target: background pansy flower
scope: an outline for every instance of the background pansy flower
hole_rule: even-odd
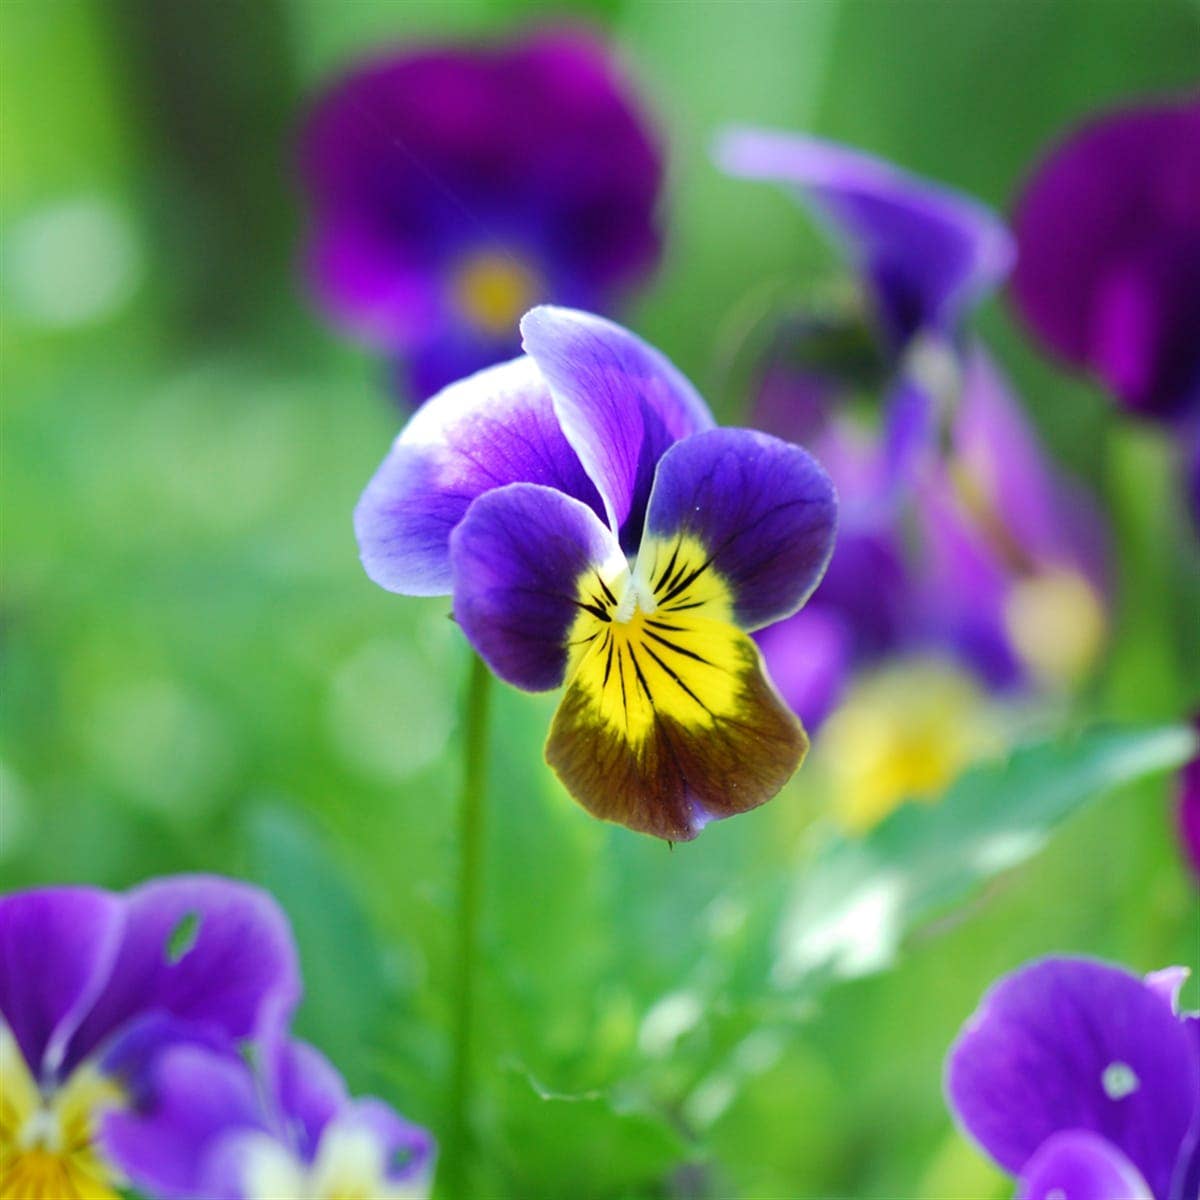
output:
[[[314,105],[301,136],[301,170],[311,209],[310,274],[315,295],[332,319],[395,358],[411,399],[421,401],[452,380],[517,354],[516,321],[533,304],[548,300],[607,312],[656,265],[661,248],[655,212],[663,176],[661,149],[645,114],[607,46],[585,31],[541,32],[505,46],[454,46],[405,51],[360,67],[334,84]]]
[[[453,594],[455,616],[473,646],[500,678],[529,691],[567,686],[547,742],[546,757],[573,796],[595,815],[672,840],[693,838],[707,820],[748,810],[773,796],[797,767],[807,747],[803,729],[778,698],[746,633],[786,616],[801,605],[821,577],[833,545],[836,503],[828,476],[804,450],[758,432],[715,428],[706,404],[664,357],[625,329],[589,314],[542,306],[521,321],[526,357],[483,372],[446,389],[415,414],[365,492],[355,516],[364,566],[376,583],[406,594]]]
[[[1177,967],[1143,979],[1119,967],[1087,959],[1050,957],[1021,968],[993,986],[952,1047],[946,1064],[946,1095],[958,1123],[1000,1167],[1018,1178],[1021,1200],[1191,1200],[1200,1185],[1200,1021],[1176,1010],[1177,992],[1188,972]]]
[[[1055,145],[1031,176],[1016,207],[1015,225],[1020,252],[1012,284],[1017,307],[1034,333],[1063,360],[1094,375],[1131,411],[1162,418],[1200,406],[1200,94],[1183,99],[1121,109],[1091,120]]]
[[[434,1141],[425,1130],[403,1119],[388,1104],[373,1098],[351,1099],[334,1067],[311,1046],[270,1033],[259,1046],[254,1068],[244,1057],[205,1045],[173,1044],[154,1057],[146,1078],[141,1104],[107,1115],[103,1132],[106,1147],[136,1187],[163,1200],[419,1200],[429,1195],[434,1159]]]
[[[295,953],[286,920],[271,898],[253,887],[216,877],[185,876],[148,882],[123,895],[82,887],[47,888],[0,898],[0,1154],[0,1193],[8,1200],[42,1200],[45,1196],[115,1200],[124,1175],[97,1137],[102,1116],[130,1104],[146,1060],[170,1032],[211,1044],[230,1044],[252,1035],[269,1016],[290,1010],[299,993]]]

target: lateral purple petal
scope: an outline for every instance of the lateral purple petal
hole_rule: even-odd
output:
[[[1006,1170],[1018,1175],[1046,1140],[1055,1134],[1079,1129],[1100,1135],[1130,1159],[1157,1198],[1170,1197],[1171,1180],[1200,1102],[1200,1057],[1191,1036],[1156,990],[1123,969],[1084,959],[1044,959],[1001,979],[989,992],[954,1044],[947,1063],[946,1086],[948,1100],[963,1128]]]
[[[128,1021],[143,1014],[158,1012],[220,1031],[234,1040],[251,1036],[268,1016],[285,1016],[299,998],[300,986],[296,953],[287,919],[270,895],[250,885],[214,876],[179,876],[148,882],[127,894],[125,931],[108,984],[71,1041],[67,1065],[74,1065]]]
[[[1093,371],[1124,404],[1155,417],[1176,413],[1200,400],[1200,96],[1178,102],[1111,112],[1085,124],[1054,146],[1033,174],[1017,206],[1016,225],[1020,254],[1012,285],[1017,306],[1031,327],[1055,353],[1076,366]]]
[[[720,134],[715,149],[716,162],[731,175],[775,182],[792,188],[822,216],[873,289],[881,320],[895,350],[900,349],[922,328],[952,333],[967,311],[1008,272],[1013,256],[1011,238],[999,218],[985,207],[952,190],[900,170],[888,162],[838,144],[799,134],[733,127]]]
[[[517,483],[481,496],[472,506],[451,539],[455,617],[470,642],[500,678],[528,691],[549,690],[563,683],[569,652],[569,633],[593,591],[602,605],[614,566],[624,563],[614,537],[590,508],[563,493],[532,484]]]
[[[565,308],[540,306],[527,313],[520,323],[523,343],[549,387],[562,429],[603,498],[609,522],[628,552],[638,544],[658,460],[673,443],[715,424],[706,404],[685,377],[658,351],[627,330],[601,317]]]
[[[197,1046],[181,1046],[167,1050],[155,1060],[149,1090],[152,1099],[146,1108],[111,1112],[102,1120],[101,1139],[105,1152],[141,1190],[166,1200],[192,1200],[199,1196],[214,1197],[218,1194],[209,1186],[212,1152],[226,1133],[265,1128],[252,1075],[242,1060]]]
[[[833,550],[837,519],[837,502],[832,483],[822,467],[802,448],[752,430],[720,429],[697,434],[670,447],[659,464],[646,520],[647,535],[664,540],[693,536],[706,548],[709,565],[732,591],[735,618],[741,627],[751,631],[790,615],[802,605],[820,581]]]
[[[348,1097],[342,1077],[324,1055],[310,1045],[281,1036],[264,1047],[265,1068],[271,1092],[279,1111],[275,1114],[281,1127],[293,1131],[298,1142],[297,1149],[304,1160],[309,1163],[315,1155],[323,1129],[347,1105]]]
[[[1021,1174],[1016,1200],[1151,1200],[1155,1199],[1136,1167],[1115,1147],[1102,1137],[1088,1131],[1071,1131],[1053,1135],[1031,1159]]]
[[[366,573],[387,590],[414,595],[443,595],[452,589],[450,535],[477,496],[514,482],[535,483],[558,490],[603,513],[601,499],[559,425],[550,395],[535,365],[525,357],[480,372],[449,387],[426,403],[410,420],[364,492],[355,511],[355,528]]]
[[[82,887],[61,887],[22,892],[0,898],[0,1016],[8,1024],[35,1080],[58,1070],[68,1042],[109,979],[123,927],[124,907],[121,898],[108,892]]]

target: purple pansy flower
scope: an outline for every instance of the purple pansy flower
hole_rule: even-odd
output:
[[[351,1099],[336,1069],[311,1046],[274,1035],[262,1041],[255,1070],[243,1057],[209,1046],[176,1042],[155,1056],[146,1077],[143,1101],[135,1107],[107,1114],[102,1132],[106,1148],[136,1186],[162,1200],[335,1200],[353,1197],[374,1200],[421,1200],[429,1194],[434,1154],[432,1137],[377,1099]]]
[[[582,312],[540,306],[521,321],[526,356],[453,384],[416,412],[364,493],[354,518],[364,566],[373,580],[392,591],[418,595],[453,594],[455,616],[472,645],[502,679],[530,691],[567,687],[547,741],[546,757],[573,796],[595,815],[671,840],[692,839],[707,820],[749,810],[775,795],[803,758],[808,739],[763,672],[756,646],[745,634],[796,612],[820,579],[833,545],[837,503],[827,475],[804,450],[758,432],[714,428],[710,411],[691,385],[661,354],[618,325]]]
[[[449,382],[518,353],[517,318],[535,303],[550,300],[606,312],[656,265],[661,247],[654,213],[663,176],[659,144],[607,47],[590,34],[575,30],[539,33],[506,47],[459,46],[402,52],[363,66],[342,79],[317,101],[303,130],[300,167],[312,209],[309,267],[316,298],[335,321],[396,357],[412,398],[421,401]]]
[[[1119,967],[1087,959],[1047,958],[1024,967],[996,983],[966,1025],[948,1056],[945,1085],[948,1102],[960,1126],[1005,1170],[1019,1179],[1019,1200],[1193,1200],[1200,1185],[1200,1019],[1176,1011],[1177,992],[1188,972],[1177,967],[1143,979]]]
[[[36,1200],[40,1197],[115,1200],[123,1174],[96,1137],[102,1115],[130,1104],[146,1062],[170,1028],[203,1044],[229,1046],[254,1034],[267,1021],[287,1014],[299,995],[296,956],[285,917],[268,895],[247,885],[216,877],[185,876],[148,882],[123,895],[84,887],[47,888],[0,897],[0,1179],[5,1200]]]
[[[1107,539],[1104,527],[1092,499],[1057,473],[993,361],[978,347],[967,358],[959,405],[951,424],[949,454],[920,475],[914,508],[920,552],[913,610],[919,617],[918,638],[947,645],[996,689],[1024,686],[1060,688],[1076,683],[1094,663],[1106,640],[1108,621]]]
[[[1200,94],[1183,100],[1123,109],[1095,118],[1056,145],[1034,173],[1017,206],[1015,223],[1020,254],[1012,285],[1018,309],[1041,340],[1069,363],[1095,374],[1118,399],[1136,413],[1166,418],[1200,406]]]

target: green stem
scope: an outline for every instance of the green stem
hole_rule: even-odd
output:
[[[486,773],[490,672],[479,656],[473,654],[465,701],[462,736],[463,773],[459,815],[460,856],[459,860],[455,1004],[453,1026],[453,1057],[449,1117],[443,1154],[442,1193],[448,1200],[461,1200],[471,1194],[471,1165],[474,1150],[471,1111],[473,1098],[475,999],[484,862]]]

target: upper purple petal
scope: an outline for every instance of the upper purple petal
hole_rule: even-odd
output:
[[[1039,1149],[1022,1171],[1016,1200],[1155,1200],[1145,1181],[1132,1163],[1115,1147],[1103,1138],[1091,1132],[1075,1130],[1053,1135]]]
[[[736,127],[721,134],[714,153],[720,166],[733,175],[776,182],[796,189],[830,225],[873,290],[883,324],[896,350],[922,329],[953,333],[967,310],[1004,276],[1012,261],[1011,238],[996,214],[954,191],[908,173],[883,160],[838,144],[798,134]]]
[[[359,500],[354,519],[363,565],[373,581],[390,590],[413,595],[441,595],[451,591],[450,536],[474,500],[485,492],[515,482],[537,483],[570,495],[603,514],[601,498],[560,426],[550,394],[535,364],[526,357],[479,372],[445,389],[421,408],[408,423]]]
[[[646,535],[666,540],[684,535],[699,539],[708,554],[707,564],[731,590],[735,620],[741,627],[751,631],[790,615],[802,605],[819,583],[833,551],[837,522],[837,500],[831,480],[815,459],[800,447],[752,430],[719,429],[693,435],[668,449],[658,466],[646,519]]]
[[[517,248],[548,285],[551,298],[604,307],[655,265],[661,245],[655,210],[663,174],[658,140],[614,56],[602,41],[581,29],[537,33],[506,46],[458,45],[393,53],[352,70],[317,99],[301,133],[300,170],[312,209],[312,276],[318,295],[335,318],[397,350],[407,350],[443,301],[449,262],[466,247],[497,245]]]
[[[1187,1030],[1155,988],[1120,968],[1084,959],[1045,959],[1018,970],[993,986],[952,1047],[947,1065],[946,1088],[949,1101],[961,1126],[1005,1169],[1017,1175],[1052,1134],[1085,1129],[1104,1137],[1136,1166],[1158,1200],[1170,1200],[1172,1179],[1200,1104],[1200,1055]]]
[[[1122,401],[1136,409],[1162,416],[1200,402],[1200,96],[1184,101],[1116,111],[1094,119],[1056,144],[1033,174],[1017,206],[1016,226],[1020,254],[1013,282],[1016,303],[1029,324],[1053,350],[1075,365],[1093,370]]]
[[[270,895],[251,885],[214,876],[179,876],[147,882],[126,895],[126,927],[109,980],[71,1041],[67,1065],[74,1065],[132,1019],[157,1012],[217,1030],[232,1039],[247,1038],[259,1030],[267,1016],[282,1017],[298,1000],[300,989],[296,952],[287,919]]]
[[[569,655],[569,633],[587,601],[579,589],[586,578],[599,606],[607,599],[604,590],[612,581],[613,563],[623,572],[625,564],[613,535],[589,508],[569,496],[546,487],[519,483],[489,492],[474,503],[452,537],[455,617],[469,641],[498,675],[515,686],[534,691],[554,689],[563,682]]]
[[[543,305],[528,312],[521,322],[522,342],[549,387],[561,427],[603,499],[609,521],[628,553],[637,547],[657,463],[672,443],[715,424],[706,404],[685,377],[661,353],[619,325],[592,314]]]
[[[226,1200],[209,1186],[213,1156],[225,1136],[234,1132],[267,1129],[253,1077],[246,1063],[234,1056],[195,1045],[181,1045],[166,1050],[154,1060],[147,1093],[150,1098],[143,1107],[112,1111],[102,1121],[101,1140],[106,1156],[117,1164],[140,1191],[168,1200]]]
[[[123,929],[125,913],[123,899],[110,893],[84,887],[60,887],[21,892],[0,898],[0,1015],[11,1030],[35,1080],[59,1070],[66,1046],[109,979]]]

